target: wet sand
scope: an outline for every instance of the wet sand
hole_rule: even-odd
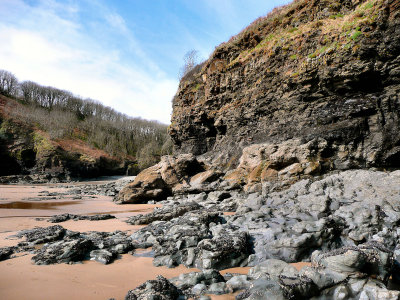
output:
[[[182,273],[196,271],[196,269],[188,269],[182,266],[177,268],[171,269],[164,267],[154,267],[152,264],[152,258],[144,257],[136,257],[126,254],[112,264],[104,265],[94,261],[90,261],[75,265],[62,264],[43,266],[32,265],[31,259],[32,255],[28,255],[0,262],[0,299],[13,299],[17,300],[26,299],[36,300],[51,299],[85,299],[89,300],[93,299],[108,299],[112,297],[116,299],[123,299],[129,289],[133,289],[147,280],[154,279],[159,273],[168,278],[174,277]]]
[[[182,266],[172,269],[164,267],[153,267],[151,258],[144,255],[151,249],[146,249],[135,252],[141,256],[123,255],[111,264],[106,266],[94,261],[86,261],[82,264],[62,264],[43,266],[34,265],[31,260],[32,254],[24,255],[18,254],[18,257],[0,262],[0,299],[90,299],[106,299],[110,298],[123,299],[129,289],[133,289],[147,280],[155,279],[158,274],[170,278],[186,272],[199,271],[195,269],[188,269]],[[121,205],[114,204],[111,197],[103,196],[96,196],[92,198],[83,196],[83,199],[74,200],[69,196],[62,196],[62,199],[40,200],[31,200],[27,199],[41,197],[40,191],[45,191],[62,193],[67,192],[67,188],[51,185],[19,186],[11,185],[0,185],[0,247],[16,245],[22,239],[8,238],[21,230],[55,225],[46,221],[48,217],[57,214],[68,213],[90,215],[88,214],[109,213],[114,215],[118,218],[100,221],[89,221],[85,220],[77,221],[70,220],[59,224],[67,229],[75,231],[103,231],[110,232],[119,230],[131,233],[145,226],[143,225],[134,226],[123,222],[127,217],[141,213],[148,213],[160,205],[135,204]],[[250,267],[222,270],[221,274],[232,273],[247,274]],[[215,300],[233,300],[238,293],[220,296],[208,295]],[[308,263],[292,264],[299,268]],[[229,215],[234,213],[225,213]]]
[[[34,265],[31,260],[32,255],[17,254],[18,257],[0,262],[0,299],[107,299],[112,297],[123,300],[128,290],[133,289],[147,280],[154,279],[160,274],[168,278],[187,272],[197,271],[197,269],[188,269],[182,266],[172,269],[164,267],[153,267],[151,257],[139,257],[126,254],[108,266],[94,261],[86,261],[82,264],[62,264],[43,266]],[[42,191],[65,193],[68,189],[52,185],[19,186],[13,185],[0,185],[0,247],[13,246],[24,239],[8,238],[21,230],[37,227],[47,227],[55,224],[47,222],[47,217],[57,214],[68,213],[88,215],[110,213],[118,218],[100,221],[90,221],[86,220],[76,221],[70,220],[58,224],[69,230],[84,232],[85,231],[101,231],[110,232],[118,230],[132,233],[145,225],[129,225],[123,221],[129,216],[151,212],[157,205],[138,204],[118,205],[114,204],[111,197],[103,196],[87,197],[83,196],[83,199],[73,200],[73,196],[61,196],[63,199],[40,200],[32,198],[43,197]]]

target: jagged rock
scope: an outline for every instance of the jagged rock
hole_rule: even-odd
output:
[[[202,290],[204,285],[206,291],[208,286],[214,283],[225,282],[224,278],[217,270],[209,269],[210,270],[205,270],[201,272],[196,272],[180,274],[178,277],[175,277],[170,280],[175,286],[181,290],[186,291],[191,290],[197,285],[202,284],[202,287],[197,286],[196,290]],[[197,292],[193,294],[198,294]]]
[[[197,247],[199,250],[198,256],[196,260],[196,266],[202,269],[216,269],[220,270],[238,266],[242,266],[247,265],[247,260],[249,253],[248,249],[249,247],[247,233],[228,234],[226,231],[224,234],[214,235],[212,239],[204,239],[198,243]]]
[[[265,155],[261,154],[260,160],[244,174],[244,179],[234,175],[234,179],[255,185],[264,179],[289,178],[295,180],[307,174],[322,174],[328,171],[370,167],[398,167],[400,154],[399,142],[400,114],[398,109],[400,85],[399,74],[400,56],[399,7],[396,1],[377,0],[367,9],[366,1],[324,2],[301,0],[275,11],[273,15],[262,18],[228,41],[218,46],[208,60],[197,66],[181,80],[178,90],[173,100],[173,112],[169,131],[177,151],[199,155],[225,170],[235,168],[243,151],[243,156],[247,146],[258,144],[263,148],[268,148]],[[355,21],[355,25],[346,32],[349,18]],[[303,156],[302,149],[310,152],[308,157]],[[318,24],[309,31],[309,24]],[[349,39],[341,39],[349,33]],[[335,17],[335,25],[330,22]],[[357,34],[351,38],[352,31]]]
[[[38,244],[55,241],[59,240],[63,238],[66,232],[66,229],[59,225],[55,225],[45,228],[41,227],[32,229],[30,230],[24,230],[19,232],[16,236],[19,237],[25,237],[27,242],[31,243],[32,244]]]
[[[52,216],[47,222],[56,223],[64,222],[70,220],[76,220],[74,221],[81,220],[88,220],[93,221],[106,220],[115,218],[116,217],[109,214],[101,214],[85,216],[66,213],[65,214],[57,215]]]
[[[179,218],[172,220],[166,224],[161,223],[162,227],[156,231],[155,242],[153,246],[155,253],[153,264],[157,266],[164,265],[171,267],[184,263],[183,264],[188,267],[196,265],[199,252],[198,244],[202,240],[210,238],[209,228],[214,224],[219,224],[222,220],[217,212],[209,212],[202,210],[198,211],[189,212]]]
[[[160,200],[170,195],[174,186],[187,184],[189,182],[189,178],[197,173],[204,171],[203,165],[197,161],[196,157],[192,155],[186,154],[185,155],[173,156],[163,156],[158,164],[147,169],[138,174],[133,182],[129,184],[122,189],[114,200],[117,203],[137,203],[150,200]]]
[[[356,247],[345,247],[325,253],[321,253],[317,251],[314,252],[311,258],[313,264],[331,271],[343,274],[365,273],[376,276],[376,278],[385,283],[386,283],[392,270],[394,261],[393,256],[393,252],[377,242],[373,241]]]
[[[93,243],[89,240],[78,238],[79,239],[65,240],[59,241],[47,244],[37,251],[36,255],[31,258],[37,265],[43,265],[59,263],[67,263],[80,261],[84,259],[87,254],[93,247]]]
[[[249,270],[249,277],[252,281],[247,290],[240,295],[237,299],[263,299],[257,297],[264,297],[264,299],[385,299],[398,299],[400,291],[389,291],[385,285],[385,281],[392,270],[392,264],[393,252],[387,249],[382,245],[376,242],[362,245],[358,247],[345,247],[326,253],[314,252],[312,259],[312,267],[305,267],[299,272],[289,267],[286,263],[276,260],[268,260]]]
[[[130,224],[135,225],[149,224],[155,221],[168,221],[174,218],[181,216],[187,212],[200,209],[201,207],[198,203],[193,202],[191,203],[187,203],[181,204],[159,208],[155,208],[153,212],[146,214],[142,214],[130,217],[126,222]]]
[[[190,267],[196,266],[202,269],[220,269],[238,266],[246,264],[249,253],[249,246],[246,233],[237,233],[229,226],[221,227],[215,226],[225,220],[216,212],[209,212],[205,210],[189,211],[182,216],[167,222],[163,221],[155,222],[133,234],[131,239],[136,240],[140,243],[147,242],[153,243],[154,257],[153,264],[157,266],[165,265],[169,267],[173,267],[180,264]]]
[[[299,274],[296,268],[283,261],[274,259],[269,259],[262,262],[249,270],[248,274],[250,278],[256,279],[260,277],[265,276],[276,280],[282,275],[288,277],[293,277]]]
[[[102,263],[103,264],[108,264],[113,261],[114,257],[115,259],[115,254],[112,253],[106,250],[102,250],[104,249],[100,250],[92,250],[90,253],[90,258],[97,261]]]
[[[157,280],[149,280],[135,289],[129,291],[125,297],[125,300],[145,300],[152,299],[163,300],[167,300],[178,299],[181,293],[178,289],[165,278],[162,276],[157,276]]]
[[[106,250],[113,254],[113,259],[115,256],[115,254],[124,254],[133,249],[134,248],[132,242],[131,238],[125,233],[120,231],[113,232],[95,232],[81,233],[80,236],[92,242],[96,248]]]
[[[308,259],[314,250],[321,250],[326,251],[338,248],[344,245],[355,246],[373,240],[383,243],[390,249],[398,244],[399,234],[394,224],[400,220],[399,205],[398,198],[400,194],[400,171],[384,172],[360,170],[352,170],[330,175],[320,179],[300,181],[281,191],[275,191],[271,190],[263,196],[259,194],[251,194],[238,208],[236,214],[228,218],[228,223],[239,227],[241,231],[247,232],[253,240],[255,254],[250,257],[250,264],[255,265],[264,260],[271,258],[281,259],[288,262],[295,262]]]
[[[2,261],[10,258],[11,255],[14,254],[15,250],[15,247],[2,247],[4,248],[0,248],[0,261]]]
[[[247,275],[236,275],[238,276],[234,276],[226,282],[227,287],[231,293],[236,292],[236,291],[245,289],[249,287],[250,283],[248,280],[248,279]]]
[[[229,292],[229,290],[227,287],[225,282],[220,282],[216,283],[212,283],[207,289],[207,293],[211,294],[222,295],[220,294],[225,294]]]

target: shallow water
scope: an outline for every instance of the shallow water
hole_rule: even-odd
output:
[[[80,201],[69,201],[47,202],[35,202],[31,201],[31,202],[18,201],[16,202],[4,203],[0,203],[0,209],[40,209],[38,210],[46,209],[44,210],[50,209],[48,210],[55,209],[59,206],[72,205],[80,204],[82,202]]]

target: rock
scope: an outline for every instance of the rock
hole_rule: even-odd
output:
[[[334,250],[330,252],[321,254],[317,251],[314,252],[311,259],[313,264],[319,267],[329,269],[336,272],[349,274],[357,272],[361,272],[365,265],[367,261],[367,257],[361,250],[356,247],[345,247],[340,249]]]
[[[117,203],[138,203],[150,200],[160,200],[170,195],[174,186],[187,184],[190,177],[204,170],[203,166],[197,160],[193,155],[188,155],[173,156],[164,156],[158,164],[147,169],[139,173],[133,182],[129,184],[122,189],[114,200]]]
[[[133,290],[130,290],[125,297],[125,300],[146,300],[150,299],[167,300],[178,299],[181,293],[178,289],[165,278],[162,276],[157,276],[157,280],[149,280],[144,283]]]
[[[376,300],[381,299],[396,300],[400,298],[400,291],[392,291],[387,289],[385,285],[378,281],[373,279],[369,279],[367,283],[364,285],[363,289],[359,295],[359,299],[367,299]]]
[[[221,295],[224,294],[228,293],[229,291],[227,287],[225,282],[219,282],[217,283],[213,283],[208,287],[207,292],[211,294]]]
[[[25,237],[27,242],[34,245],[35,244],[40,244],[59,240],[63,238],[66,232],[66,231],[63,227],[58,225],[54,225],[46,228],[41,227],[32,229],[30,230],[26,230],[20,231],[17,235],[17,237]]]
[[[4,248],[0,248],[0,261],[6,260],[9,259],[12,254],[14,254],[15,248],[16,247],[2,247]]]
[[[108,251],[112,253],[115,257],[116,254],[124,254],[128,252],[134,248],[132,242],[131,238],[125,233],[120,231],[113,232],[96,232],[80,233],[80,237],[84,238],[92,242],[95,247],[99,249],[103,249]]]
[[[216,235],[211,239],[204,239],[197,245],[199,252],[196,262],[196,266],[202,269],[215,269],[219,270],[239,266],[243,266],[247,264],[247,258],[249,254],[248,249],[249,247],[247,234],[242,233],[231,235],[226,234],[220,235]]]
[[[106,220],[115,218],[116,217],[109,214],[100,214],[87,216],[77,215],[66,213],[65,214],[57,215],[52,216],[48,221],[49,222],[54,223],[58,223],[63,222],[69,220],[76,220],[74,221],[83,220],[98,221],[102,220]]]
[[[400,219],[398,197],[400,193],[400,171],[384,172],[360,170],[351,170],[329,175],[311,180],[302,180],[283,190],[274,190],[272,185],[267,195],[252,194],[240,204],[235,215],[229,217],[228,223],[235,226],[239,227],[239,231],[247,232],[253,241],[255,254],[250,259],[249,265],[255,265],[269,258],[279,259],[288,262],[295,262],[309,259],[314,250],[330,251],[345,245],[354,246],[370,241],[377,241],[384,244],[389,248],[395,247],[399,235],[394,225]]]
[[[204,284],[198,283],[200,284],[197,284],[191,289],[191,293],[195,295],[199,295],[204,294],[207,290],[207,286]]]
[[[177,92],[173,100],[173,112],[169,131],[177,153],[192,153],[204,157],[224,171],[235,169],[242,154],[255,144],[268,149],[265,153],[254,151],[258,156],[248,156],[248,169],[242,178],[236,175],[232,179],[255,186],[266,179],[280,178],[294,180],[314,174],[324,174],[328,171],[370,167],[399,167],[400,150],[399,145],[400,113],[397,109],[400,88],[399,71],[400,59],[398,6],[392,1],[377,1],[373,7],[381,12],[378,18],[375,10],[365,10],[365,2],[337,2],[331,6],[321,5],[317,2],[302,0],[294,2],[249,26],[231,40],[219,45],[208,59],[182,78]],[[338,41],[343,32],[340,28],[346,18],[355,18],[361,9],[365,19],[374,19],[374,24],[359,23],[360,31],[357,40],[352,40],[352,49],[346,49],[345,42],[333,45],[333,41]],[[344,19],[336,19],[336,26],[324,26],[338,14],[343,15]],[[328,35],[327,50],[320,54],[320,43]],[[309,25],[320,21],[321,27],[305,32]],[[292,32],[284,30],[289,27],[296,29]],[[285,20],[278,23],[273,20]],[[301,39],[301,44],[294,42]]]
[[[201,272],[184,273],[179,275],[178,277],[175,277],[170,280],[177,288],[184,291],[193,290],[194,287],[201,284],[203,286],[199,286],[195,289],[198,291],[202,290],[204,285],[205,289],[210,285],[216,283],[225,282],[224,277],[216,270],[209,269],[211,270],[205,270]]]
[[[236,275],[238,276],[234,276],[226,282],[226,285],[229,290],[229,292],[233,293],[239,290],[245,289],[249,287],[250,283],[248,280],[247,275]]]
[[[223,173],[220,172],[215,170],[213,170],[211,169],[206,171],[198,173],[190,178],[190,185],[193,187],[203,187],[205,184],[210,183],[215,181],[220,177],[221,177]]]
[[[248,276],[254,279],[267,275],[270,278],[276,280],[282,275],[288,277],[293,277],[299,274],[296,268],[290,265],[283,261],[274,259],[269,259],[262,262],[249,270]]]
[[[256,300],[269,299],[280,300],[284,300],[288,299],[285,296],[284,291],[281,287],[276,281],[270,280],[266,278],[259,278],[250,284],[250,288],[240,294],[235,298],[240,300],[243,299]]]
[[[90,253],[90,258],[99,262],[103,264],[108,264],[113,261],[113,260],[115,256],[114,254],[106,250],[102,250],[104,249],[100,250],[92,250]]]
[[[59,263],[67,263],[80,261],[84,259],[87,254],[93,247],[93,243],[89,240],[78,238],[79,239],[64,240],[46,244],[40,249],[37,251],[36,255],[31,258],[37,265],[45,265]]]
[[[138,225],[149,224],[155,221],[168,221],[174,218],[184,215],[186,212],[200,209],[202,207],[198,204],[194,202],[186,204],[180,204],[172,206],[165,207],[159,208],[155,208],[153,212],[146,214],[142,214],[130,217],[126,222],[133,225]]]

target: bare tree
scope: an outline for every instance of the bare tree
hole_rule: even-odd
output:
[[[10,96],[14,96],[16,95],[18,82],[17,78],[10,72],[4,70],[0,70],[0,93]]]
[[[199,58],[199,52],[196,50],[190,50],[185,54],[183,58],[184,62],[184,65],[181,67],[179,75],[179,79],[181,79],[192,70],[193,70],[196,65],[198,64]]]

